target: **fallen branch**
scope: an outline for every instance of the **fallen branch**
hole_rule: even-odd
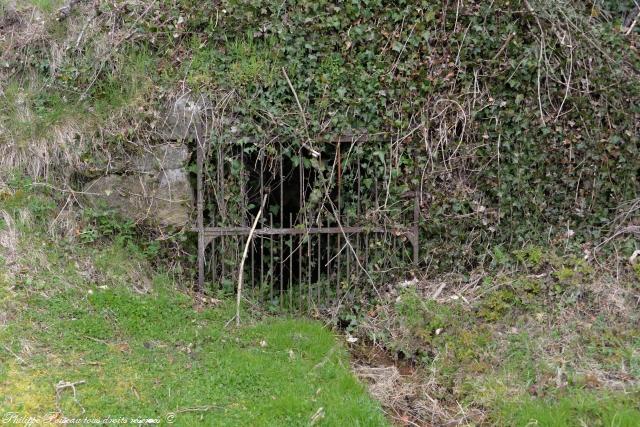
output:
[[[625,34],[626,36],[630,35],[637,23],[638,19],[639,17],[640,19],[640,6],[637,1],[634,0],[634,1],[636,5],[633,11],[629,13],[629,14],[626,20],[625,18],[624,28],[626,29]],[[630,17],[635,17],[633,18]]]
[[[55,385],[56,395],[56,404],[58,412],[62,413],[60,406],[60,400],[62,392],[69,387],[72,390],[74,402],[81,408],[83,414],[85,413],[85,409],[80,403],[77,398],[76,386],[81,385],[86,383],[86,381],[82,380],[75,382],[69,382],[62,380]]]
[[[491,60],[495,60],[501,55],[511,42],[514,37],[516,36],[516,32],[511,32],[507,37],[505,41],[502,45],[501,47]]]
[[[243,254],[239,268],[239,273],[237,289],[236,314],[235,313],[236,325],[239,326],[240,324],[240,311],[242,288],[244,274],[244,266],[248,253],[249,247],[253,237],[256,228],[260,218],[261,218],[262,212],[268,196],[264,195],[260,208],[255,218],[253,223],[245,245]]]
[[[618,230],[611,236],[606,239],[595,247],[593,251],[597,250],[608,243],[612,240],[624,234],[632,234],[640,237],[640,226],[628,226],[622,228]]]
[[[25,360],[14,352],[7,346],[3,344],[3,348],[11,355],[15,357],[20,363],[25,364],[26,364]]]

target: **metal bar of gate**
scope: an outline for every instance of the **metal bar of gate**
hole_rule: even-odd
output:
[[[389,233],[397,236],[404,235],[408,235],[414,231],[398,228],[369,227],[365,226],[344,226],[342,227],[313,227],[299,228],[295,227],[281,228],[264,228],[255,230],[254,235],[276,236],[287,235],[324,234],[336,234],[375,233]],[[203,233],[205,237],[210,238],[221,236],[231,236],[247,235],[251,232],[249,227],[205,227]]]

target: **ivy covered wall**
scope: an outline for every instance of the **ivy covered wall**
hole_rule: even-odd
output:
[[[60,44],[72,46],[52,68],[45,44],[30,47],[31,63],[10,63],[16,72],[10,78],[38,80],[51,99],[60,99],[77,106],[69,115],[90,111],[96,124],[85,132],[102,129],[104,147],[152,137],[155,107],[175,88],[207,95],[226,117],[234,117],[233,126],[220,127],[217,137],[227,140],[250,134],[262,140],[314,141],[351,131],[386,132],[389,140],[385,152],[399,174],[393,181],[399,192],[411,189],[420,191],[424,249],[431,267],[446,269],[474,266],[497,244],[519,247],[528,242],[558,242],[573,234],[572,243],[589,245],[607,229],[619,207],[639,194],[640,81],[637,30],[626,34],[621,25],[633,2],[601,2],[534,0],[463,1],[303,0],[298,1],[230,0],[207,2],[188,0],[163,0],[154,3],[98,2],[97,8],[80,7],[64,20],[51,22],[46,29]],[[131,112],[118,130],[102,111],[121,111],[126,107]],[[93,23],[78,37],[85,21],[91,17]],[[129,88],[119,98],[114,87]],[[111,40],[112,49],[104,49],[104,40]],[[325,146],[319,142],[313,148],[323,152]]]

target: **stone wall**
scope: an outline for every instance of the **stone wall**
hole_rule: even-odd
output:
[[[189,177],[188,166],[191,155],[186,141],[194,141],[204,135],[202,112],[204,108],[204,100],[186,95],[174,100],[165,108],[164,121],[159,125],[158,134],[159,144],[147,147],[137,153],[128,153],[126,160],[110,160],[98,178],[92,180],[84,187],[87,203],[94,208],[104,207],[115,210],[121,215],[139,222],[143,221],[164,227],[184,227],[191,223],[191,218],[195,207],[194,192]]]
[[[111,173],[90,181],[84,188],[88,204],[95,208],[104,207],[115,210],[121,215],[137,221],[144,221],[162,226],[182,227],[188,224],[194,207],[194,196],[187,169],[190,156],[188,148],[185,144],[169,143],[152,147],[148,151],[132,157],[126,162],[114,166]]]

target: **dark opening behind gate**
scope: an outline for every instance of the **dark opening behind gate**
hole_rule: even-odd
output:
[[[203,157],[201,213],[204,226],[199,235],[199,255],[205,269],[199,283],[211,280],[212,285],[233,289],[237,281],[243,248],[263,199],[265,203],[262,216],[254,233],[244,271],[247,295],[254,299],[282,307],[301,311],[320,309],[336,303],[347,303],[363,293],[373,292],[374,284],[405,275],[408,268],[418,261],[418,228],[419,210],[417,192],[407,189],[398,193],[394,180],[400,176],[401,162],[382,149],[384,140],[363,135],[343,137],[324,143],[322,155],[314,156],[302,144],[244,141],[234,143],[216,142]]]

